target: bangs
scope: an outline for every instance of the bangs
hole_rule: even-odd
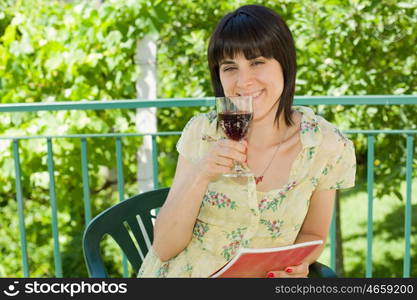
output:
[[[242,13],[240,13],[232,17],[224,24],[223,29],[219,32],[212,45],[210,60],[218,66],[224,59],[234,59],[238,54],[243,54],[247,60],[253,59],[260,56],[268,58],[272,58],[274,53],[273,48],[273,43],[266,28],[254,18]]]

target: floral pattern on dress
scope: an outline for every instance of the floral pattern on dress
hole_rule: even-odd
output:
[[[202,140],[208,142],[215,142],[219,140],[209,135],[205,134],[202,135]]]
[[[278,194],[278,196],[274,197],[271,199],[269,199],[266,197],[259,201],[258,206],[260,212],[264,212],[266,210],[272,209],[272,211],[276,211],[278,207],[282,204],[283,200],[286,198],[286,194],[284,191],[280,191]]]
[[[236,255],[237,250],[241,247],[247,247],[249,243],[249,241],[247,240],[243,240],[244,236],[244,232],[248,229],[245,227],[240,227],[235,230],[230,232],[226,232],[226,237],[229,242],[228,244],[223,246],[222,256],[227,260],[229,260],[234,256]]]
[[[209,123],[213,123],[213,120],[214,122],[217,118],[217,112],[214,110],[211,111],[206,114],[206,115],[209,121]]]
[[[296,224],[294,225],[293,226],[293,231],[298,232],[301,226],[299,225],[301,224]]]
[[[258,216],[258,211],[256,209],[252,208],[250,209],[251,213],[255,216]]]
[[[297,182],[295,181],[293,181],[289,183],[285,186],[284,190],[287,192],[293,189],[294,189],[297,184]]]
[[[191,274],[193,270],[193,266],[189,263],[187,263],[184,268],[184,271],[187,273]]]
[[[261,218],[260,223],[266,226],[272,238],[276,238],[280,236],[281,234],[281,228],[284,223],[284,221],[282,220],[274,220],[272,221],[268,220],[262,219]]]
[[[211,206],[215,206],[219,208],[229,208],[233,210],[236,209],[237,205],[235,201],[233,201],[224,194],[213,191],[208,191],[204,196],[202,204],[202,206],[209,205]]]
[[[343,155],[342,155],[338,156],[338,157],[336,161],[336,164],[340,163],[341,159],[342,161]]]
[[[284,186],[284,188],[278,192],[278,194],[271,198],[265,197],[260,200],[258,204],[258,208],[260,212],[264,212],[266,210],[271,210],[275,212],[280,205],[281,205],[283,201],[287,196],[287,192],[291,190],[295,187],[297,183],[296,181],[292,181]]]
[[[194,226],[193,231],[193,236],[194,236],[201,242],[203,242],[203,238],[205,234],[209,231],[209,225],[200,221],[197,221]]]
[[[313,157],[316,151],[316,147],[311,147],[310,149],[309,147],[307,154],[309,156],[307,156],[310,161]]]
[[[169,262],[167,262],[163,263],[157,270],[156,273],[156,277],[161,278],[166,278],[167,276],[167,275],[169,268]]]
[[[329,164],[326,164],[326,165],[322,171],[322,175],[326,176],[326,174],[327,176],[332,169],[333,169],[333,165]]]
[[[344,180],[342,180],[335,183],[335,184],[330,187],[330,189],[341,189],[343,186]]]
[[[346,146],[348,142],[348,140],[344,134],[337,128],[334,128],[335,133],[337,134],[339,138],[338,140],[343,142],[344,146]]]
[[[317,119],[312,119],[311,121],[303,120],[301,122],[301,133],[304,134],[308,133],[309,132],[313,132],[315,133],[319,131],[319,127]]]
[[[313,185],[315,188],[317,186],[319,182],[319,178],[315,177],[312,177],[311,176],[310,181]]]

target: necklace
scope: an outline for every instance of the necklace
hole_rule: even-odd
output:
[[[261,174],[260,176],[254,176],[255,182],[257,184],[261,182],[262,182],[265,172],[267,171],[271,164],[283,141],[285,141],[288,130],[288,128],[285,133],[284,137],[279,143],[271,159],[268,164],[264,170]]]

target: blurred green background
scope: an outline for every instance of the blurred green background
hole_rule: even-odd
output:
[[[244,4],[263,4],[273,9],[287,21],[296,42],[298,67],[296,95],[390,95],[417,94],[417,2],[388,0],[362,1],[334,0],[281,1],[193,0],[166,1],[122,0],[114,1],[2,0],[0,4],[0,103],[48,102],[61,101],[134,99],[136,94],[135,84],[141,71],[135,60],[137,42],[151,31],[158,33],[157,69],[159,98],[201,97],[212,96],[206,56],[207,42],[216,22],[226,13]],[[404,220],[405,139],[397,135],[377,135],[375,161],[374,277],[402,277]],[[54,277],[54,271],[45,140],[28,140],[21,142],[21,152],[30,273],[31,277]],[[78,140],[58,139],[54,144],[60,240],[64,277],[86,277],[87,273],[82,256],[81,241],[84,224],[81,178],[80,147]],[[7,136],[88,133],[135,132],[135,110],[107,110],[103,111],[72,111],[0,114],[0,135]],[[367,205],[366,184],[366,139],[363,135],[351,136],[356,148],[358,170],[356,187],[341,193],[341,217],[345,277],[361,277],[365,275]],[[22,277],[22,271],[13,164],[10,142],[0,140],[0,277]],[[325,106],[313,107],[315,111],[343,129],[416,129],[417,106],[358,106]],[[90,139],[89,144],[89,169],[93,216],[117,202],[117,183],[114,176],[115,162],[114,142],[109,139]],[[177,158],[175,147],[178,137],[158,138],[159,186],[170,186]],[[125,197],[137,194],[136,171],[136,152],[141,143],[141,138],[127,138],[123,140],[124,152]],[[158,131],[180,131],[190,117],[209,108],[158,109]],[[417,191],[414,187],[411,257],[411,276],[417,277],[416,205]],[[108,265],[113,276],[121,276],[120,256],[111,247],[106,254]],[[328,264],[330,255],[327,248],[320,260]],[[417,173],[417,158],[414,154],[414,178]]]

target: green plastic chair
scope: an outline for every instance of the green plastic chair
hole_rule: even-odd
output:
[[[156,217],[151,214],[151,210],[161,207],[165,201],[169,192],[169,188],[162,188],[140,194],[125,200],[107,209],[92,219],[85,230],[83,237],[83,247],[84,257],[89,275],[91,278],[104,278],[108,277],[108,273],[101,255],[100,246],[100,242],[107,233],[114,239],[126,256],[136,275],[142,263],[143,258],[146,254],[153,241],[153,226],[152,219]],[[335,272],[328,267],[320,263],[316,262],[310,266],[310,272],[309,277],[327,278],[336,276]],[[136,241],[134,242],[129,234],[126,224],[129,227]],[[139,245],[140,252],[136,246],[135,242]]]

